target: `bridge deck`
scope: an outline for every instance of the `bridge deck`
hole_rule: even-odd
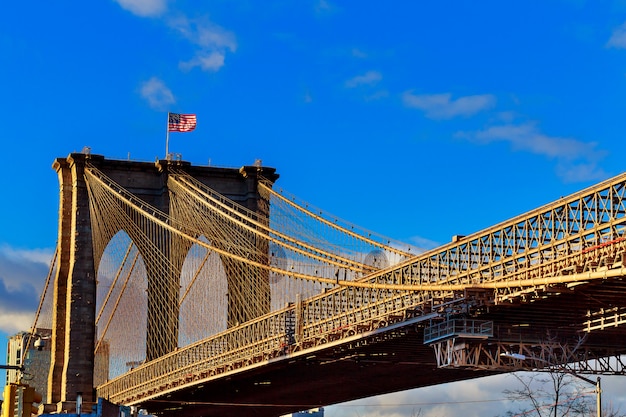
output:
[[[289,304],[286,308],[234,325],[225,332],[166,354],[98,387],[98,394],[115,402],[142,406],[153,412],[176,415],[183,406],[187,415],[241,415],[270,416],[388,392],[455,381],[514,369],[501,361],[499,353],[523,347],[542,355],[542,346],[561,346],[564,353],[555,365],[625,354],[626,285],[624,264],[626,252],[626,174],[454,242],[389,267],[349,279],[334,273],[339,258],[331,260],[332,268],[315,269],[315,276],[286,270],[250,261],[248,267],[279,274],[287,279],[308,280],[333,286],[319,295]],[[486,340],[454,332],[425,344],[424,330],[442,320],[452,320],[465,317],[493,324]],[[95,177],[93,186],[114,200],[122,192]],[[191,221],[186,222],[187,233],[170,228],[174,221],[156,219],[183,239],[203,232],[191,230]],[[231,256],[241,263],[248,262],[243,248],[238,256],[202,242],[225,258]],[[121,197],[116,201],[126,211],[139,212],[139,206]],[[303,257],[304,246],[296,252]],[[316,253],[317,261],[325,257]]]
[[[185,416],[224,416],[231,415],[244,416],[273,417],[301,410],[328,405],[349,399],[376,395],[410,388],[428,386],[490,374],[490,372],[465,369],[443,370],[437,368],[432,349],[423,343],[423,333],[412,327],[398,333],[354,343],[286,355],[256,367],[246,368],[223,377],[199,383],[192,387],[165,393],[152,401],[143,402],[141,406],[164,415],[177,415],[180,405],[185,404]]]
[[[379,394],[464,380],[506,371],[506,369],[479,369],[471,367],[438,367],[433,348],[424,344],[424,326],[427,320],[408,325],[397,324],[395,329],[365,334],[295,352],[288,352],[271,359],[188,384],[165,386],[151,399],[140,401],[141,406],[164,415],[175,415],[183,403],[186,415],[209,416],[240,415],[275,416],[291,412]],[[577,286],[568,292],[524,304],[524,308],[517,308],[519,303],[495,306],[479,315],[481,320],[492,320],[498,324],[494,329],[498,342],[514,347],[522,342],[527,344],[544,342],[548,334],[558,335],[559,339],[578,336],[580,328],[571,325],[586,320],[586,308],[625,302],[626,282],[595,283],[593,290],[589,284]],[[599,356],[626,354],[626,347],[623,342],[626,332],[622,326],[606,327],[602,332],[591,332],[585,342],[586,352],[594,352]]]

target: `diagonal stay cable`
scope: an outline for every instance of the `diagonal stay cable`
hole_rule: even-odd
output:
[[[185,292],[181,298],[179,302],[179,307],[182,305],[187,296],[191,290],[194,284],[199,276],[202,269],[205,265],[211,254],[211,251],[207,250],[205,255],[202,260],[200,264],[196,270],[192,279]]]
[[[31,340],[35,335],[37,323],[43,307],[44,301],[49,285],[51,281],[52,275],[58,257],[59,249],[57,244],[55,247],[55,251],[52,258],[49,269],[41,295],[38,307],[34,318],[33,325],[29,334],[26,345],[23,349],[20,363],[24,363],[26,355],[29,351],[29,347]]]
[[[98,324],[101,317],[106,307],[119,278],[123,270],[134,243],[131,241],[127,249],[123,259],[116,273],[116,275],[102,304],[102,306],[95,321],[96,325]],[[134,257],[132,264],[134,266],[139,256],[139,252],[137,252]]]
[[[266,180],[258,182],[261,187],[272,195],[286,203],[297,210],[332,228],[350,236],[358,240],[365,242],[370,245],[389,251],[408,258],[416,255],[398,249],[392,246],[382,244],[363,235],[346,228],[342,227],[337,224],[326,219],[322,216],[320,216],[300,205],[295,203],[276,191],[265,183]]]
[[[301,241],[272,229],[268,226],[250,217],[246,216],[245,221],[237,220],[231,215],[218,211],[223,216],[236,223],[240,226],[275,243],[295,252],[317,260],[323,262],[330,263],[333,265],[359,272],[365,270],[370,272],[377,269],[369,265],[354,261],[320,249]],[[177,175],[182,177],[187,187],[191,187],[194,193],[189,193],[201,203],[214,210],[201,196],[209,200],[218,206],[236,216],[243,217],[240,213],[221,202],[196,185],[186,180],[189,175]],[[270,236],[270,233],[288,242],[295,244],[296,246],[290,245],[280,240]],[[180,180],[169,178],[184,187]],[[259,228],[267,232],[269,234],[263,234],[258,231]],[[251,227],[248,222],[256,226],[257,228]],[[316,256],[315,252],[321,254]],[[307,250],[300,249],[301,247]]]
[[[459,284],[390,284],[378,283],[373,281],[410,263],[408,260],[399,267],[394,267],[368,275],[361,281],[350,281],[314,276],[286,270],[251,260],[231,253],[196,238],[182,230],[190,228],[181,225],[181,230],[173,226],[168,222],[177,223],[164,213],[142,201],[107,178],[104,174],[100,173],[94,168],[90,167],[85,173],[90,176],[128,205],[162,227],[179,236],[224,256],[269,271],[296,278],[341,286],[402,291],[445,291],[462,290],[469,287],[489,289],[500,288],[514,288],[559,283],[576,282],[595,279],[604,279],[612,277],[626,276],[626,267],[610,270],[541,278],[534,278],[522,280]]]
[[[136,263],[138,256],[135,257],[127,275],[125,281],[121,290],[117,298],[114,306],[100,338],[99,339],[94,349],[94,352],[97,352],[103,340],[104,340],[110,325],[119,305],[126,288],[130,279]]]

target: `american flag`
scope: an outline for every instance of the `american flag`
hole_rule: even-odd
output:
[[[171,132],[175,131],[178,132],[188,132],[193,131],[196,127],[196,114],[188,114],[168,113],[168,131]]]

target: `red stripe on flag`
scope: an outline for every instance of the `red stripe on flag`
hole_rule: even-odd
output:
[[[173,132],[188,132],[192,131],[196,128],[197,120],[195,114],[187,114],[169,113],[168,122],[168,131]]]

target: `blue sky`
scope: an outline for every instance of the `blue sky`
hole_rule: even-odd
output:
[[[171,133],[169,149],[191,163],[233,167],[252,164],[258,158],[281,174],[278,186],[342,218],[388,236],[428,248],[447,241],[455,234],[470,234],[622,172],[626,150],[626,0],[569,0],[394,2],[319,0],[291,1],[214,0],[210,1],[127,0],[78,2],[61,1],[5,2],[0,17],[0,113],[3,117],[0,142],[4,148],[0,240],[0,345],[6,335],[29,326],[57,235],[58,183],[51,165],[54,159],[89,146],[93,153],[115,158],[151,161],[165,156],[166,111],[198,114],[198,127],[193,133]],[[363,410],[337,407],[328,410],[327,416],[409,416],[414,410],[381,407]],[[501,383],[489,379],[463,385],[461,391],[500,399]],[[413,399],[417,394],[410,392],[397,395]]]

